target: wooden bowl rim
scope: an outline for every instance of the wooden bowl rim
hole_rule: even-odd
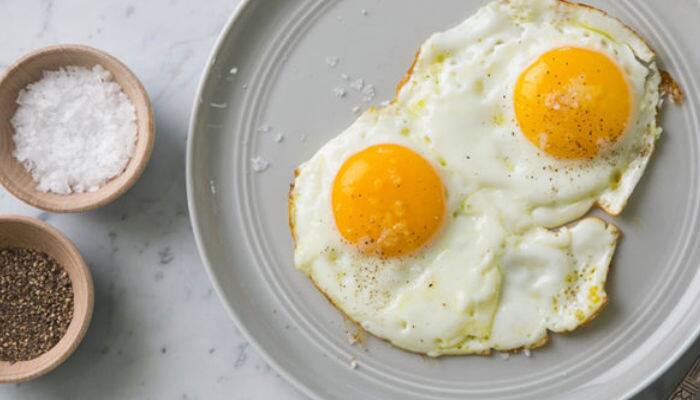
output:
[[[37,360],[20,361],[13,364],[6,362],[0,361],[0,384],[19,383],[34,379],[47,373],[54,369],[64,362],[76,349],[85,336],[91,322],[94,308],[94,285],[91,272],[74,243],[65,235],[49,224],[34,218],[11,214],[0,214],[0,224],[7,223],[19,223],[40,229],[45,234],[53,238],[78,261],[72,266],[81,271],[84,278],[82,285],[76,285],[72,279],[73,288],[80,287],[85,287],[86,300],[83,307],[85,311],[84,318],[80,320],[71,319],[71,324],[80,324],[78,329],[71,337],[67,333],[54,347],[39,357],[49,357],[50,359],[35,368],[22,373],[13,372],[18,367]],[[67,346],[61,352],[60,342],[69,341]],[[73,314],[76,315],[76,309]]]
[[[8,174],[0,169],[0,184],[16,197],[27,204],[49,212],[66,213],[75,213],[93,210],[113,202],[127,191],[136,183],[143,173],[151,157],[155,140],[155,131],[153,109],[148,93],[136,74],[117,58],[106,52],[90,46],[79,44],[57,44],[34,50],[22,56],[0,75],[0,88],[4,85],[7,80],[27,63],[44,56],[62,52],[72,52],[89,54],[99,59],[105,59],[120,66],[126,72],[125,77],[136,86],[140,99],[146,107],[146,130],[138,129],[137,134],[138,140],[146,140],[146,147],[141,157],[132,157],[122,174],[126,174],[130,163],[136,162],[137,164],[133,170],[129,172],[130,176],[120,185],[113,188],[102,196],[98,196],[95,201],[79,206],[72,206],[69,201],[60,206],[46,200],[47,194],[34,190],[35,197],[31,198],[26,195],[26,191],[19,188]],[[105,190],[108,182],[94,193],[99,193]],[[68,199],[72,194],[64,196]],[[137,102],[130,98],[131,103]],[[104,69],[109,69],[103,65]],[[110,71],[114,76],[114,71]],[[111,179],[116,179],[119,175]]]

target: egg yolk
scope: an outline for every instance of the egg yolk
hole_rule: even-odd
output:
[[[580,159],[593,157],[614,143],[623,135],[631,113],[631,90],[620,68],[607,56],[599,52],[581,48],[565,47],[552,50],[542,55],[519,76],[514,93],[514,105],[517,120],[523,133],[530,142],[551,156],[563,159]]]
[[[422,247],[432,238],[441,226],[445,213],[445,190],[438,174],[431,164],[420,155],[405,147],[393,144],[381,144],[369,147],[355,154],[344,162],[334,180],[332,196],[332,207],[336,224],[344,239],[354,245],[363,253],[375,256],[390,257],[406,255]]]

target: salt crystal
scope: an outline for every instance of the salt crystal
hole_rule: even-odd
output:
[[[339,76],[345,81],[346,81],[350,80],[350,76],[348,74],[344,73],[343,73]]]
[[[326,57],[326,63],[327,63],[329,67],[333,68],[337,66],[339,62],[340,61],[338,57],[331,56],[327,56],[329,57]]]
[[[354,89],[355,90],[360,91],[362,90],[364,86],[364,82],[363,79],[359,78],[361,79],[357,79],[349,84],[350,88]]]
[[[279,143],[283,141],[284,139],[284,135],[281,133],[277,133],[274,138],[275,142]]]
[[[528,349],[524,349],[523,352],[523,354],[527,357],[531,357],[531,351]]]
[[[340,87],[336,87],[334,90],[334,95],[335,93],[336,97],[342,98],[346,96],[346,90]]]
[[[231,75],[236,75],[238,72],[238,68],[236,67],[232,67],[234,68],[231,68],[229,72],[230,72]]]
[[[98,64],[90,69],[82,67],[70,66],[56,70],[43,72],[43,78],[21,90],[17,99],[18,108],[11,121],[15,131],[13,138],[15,146],[13,156],[24,165],[37,183],[37,191],[64,194],[79,192],[94,192],[111,179],[121,174],[134,154],[137,138],[136,116],[134,107],[119,85],[113,81],[111,73]]]
[[[243,89],[246,90],[248,86],[248,85],[247,83],[243,83],[242,86]]]
[[[213,180],[209,180],[210,190],[212,194],[216,194],[216,188],[215,184]]]
[[[350,368],[353,369],[357,369],[358,365],[358,361],[353,358],[350,363]]]
[[[358,114],[359,113],[361,109],[360,106],[357,105],[352,108],[352,112],[355,114]]]
[[[375,96],[375,89],[373,85],[369,84],[365,85],[362,89],[363,99],[364,102],[369,102],[373,100]]]
[[[252,167],[255,172],[262,172],[268,169],[270,164],[267,160],[260,156],[256,156],[251,159],[251,163]]]
[[[270,125],[264,124],[263,125],[259,127],[256,131],[258,132],[265,133],[269,132],[273,129],[272,128]]]
[[[368,10],[364,9],[363,10],[362,8],[361,13],[366,16],[368,15]]]

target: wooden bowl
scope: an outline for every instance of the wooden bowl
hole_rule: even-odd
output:
[[[94,209],[111,202],[127,191],[140,177],[151,155],[155,137],[153,112],[148,95],[138,78],[120,61],[108,54],[90,47],[79,45],[55,45],[35,51],[23,57],[10,67],[0,79],[0,183],[19,199],[35,207],[54,212],[79,212]],[[60,67],[74,65],[91,68],[98,63],[112,73],[114,79],[122,88],[135,107],[138,131],[135,152],[122,174],[110,180],[95,192],[64,195],[52,193],[44,193],[36,190],[36,183],[21,163],[13,157],[14,145],[13,136],[14,130],[10,121],[17,109],[16,101],[20,90],[28,85],[41,79],[43,70],[55,70]]]
[[[16,383],[33,379],[50,371],[66,360],[78,346],[89,326],[92,316],[94,300],[94,293],[92,277],[88,268],[76,247],[68,238],[51,226],[37,219],[20,216],[0,214],[0,249],[11,247],[29,248],[44,252],[54,258],[66,271],[71,279],[74,295],[74,310],[72,319],[64,336],[52,349],[32,360],[12,363],[0,361],[0,383]]]

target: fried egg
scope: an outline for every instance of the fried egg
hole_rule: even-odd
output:
[[[435,356],[446,354],[484,354],[494,349],[504,351],[538,347],[547,342],[548,332],[570,332],[594,318],[607,302],[605,283],[620,231],[613,224],[584,215],[596,204],[612,215],[621,212],[648,162],[661,129],[656,125],[660,78],[653,51],[637,35],[619,21],[595,9],[558,0],[496,0],[456,27],[434,35],[422,45],[410,70],[398,86],[396,98],[385,107],[369,110],[299,167],[289,197],[290,225],[295,243],[294,262],[339,309],[371,333],[403,349]]]
[[[448,166],[481,185],[509,192],[510,199],[517,198],[539,224],[550,228],[579,218],[595,203],[615,216],[621,212],[644,170],[661,130],[657,125],[657,108],[660,104],[659,87],[661,80],[653,52],[640,37],[619,21],[593,8],[556,0],[494,1],[453,29],[432,36],[421,48],[410,77],[400,89],[396,100],[425,123],[417,135],[424,135]]]
[[[436,330],[448,335],[464,332],[485,339],[490,333],[492,320],[499,298],[502,276],[495,255],[504,244],[505,232],[497,220],[491,215],[470,216],[460,212],[469,188],[462,187],[452,172],[442,167],[439,159],[403,133],[406,128],[401,108],[390,106],[379,111],[368,111],[346,131],[323,146],[315,156],[299,168],[290,200],[290,221],[295,237],[295,262],[298,268],[307,273],[319,289],[352,319],[361,323],[369,331],[391,340],[395,334],[379,332],[389,326],[405,329],[428,316],[403,317],[400,313],[381,313],[401,298],[405,310],[411,307],[426,314],[431,307],[443,312],[443,316],[433,315]],[[456,310],[447,310],[441,303],[457,290],[461,291],[460,307],[471,310],[468,316]],[[435,274],[434,300],[425,299],[419,292],[428,273]],[[419,342],[418,332],[408,334]],[[406,290],[415,285],[416,291]]]

